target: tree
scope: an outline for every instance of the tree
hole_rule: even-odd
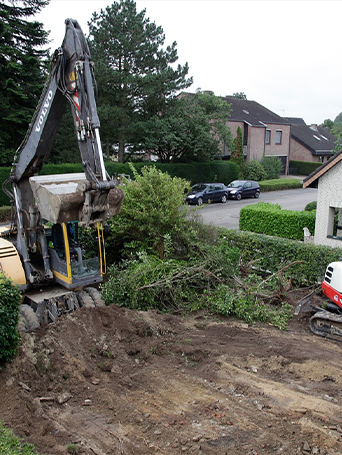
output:
[[[1,165],[12,163],[13,151],[19,146],[25,135],[30,121],[38,102],[43,86],[45,77],[43,69],[48,52],[40,47],[47,43],[48,33],[43,30],[43,23],[27,20],[48,4],[48,0],[5,0],[0,3],[0,108],[1,112],[0,129],[1,133],[0,140],[0,152],[2,159]],[[4,162],[3,157],[8,157],[9,163]]]
[[[237,127],[237,135],[233,142],[233,146],[230,159],[238,165],[239,171],[239,178],[243,178],[244,163],[243,144],[242,131],[241,127]]]
[[[321,126],[329,129],[330,130],[331,130],[334,124],[334,122],[330,119],[325,119],[322,125]]]
[[[137,132],[140,136],[140,147],[158,156],[162,162],[193,161],[209,161],[216,155],[221,155],[223,141],[230,145],[231,139],[230,131],[226,124],[226,120],[230,112],[230,105],[212,93],[201,92],[194,94],[183,93],[178,99],[172,99],[165,104],[164,110],[147,121],[137,125]]]
[[[247,100],[247,97],[245,93],[243,92],[235,92],[234,94],[233,92],[233,97],[244,100]]]
[[[123,162],[125,145],[130,144],[134,138],[135,124],[158,114],[164,106],[165,101],[178,91],[191,85],[192,79],[187,79],[188,65],[174,67],[178,59],[175,41],[164,49],[165,36],[162,28],[145,17],[146,9],[137,14],[136,3],[132,0],[123,0],[119,3],[115,2],[105,10],[101,10],[100,14],[94,13],[89,24],[89,43],[95,66],[97,82],[101,89],[98,102],[100,118],[102,114],[102,137],[106,139],[107,150],[112,143],[118,144],[119,150],[118,159]]]

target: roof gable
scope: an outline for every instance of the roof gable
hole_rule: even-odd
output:
[[[342,160],[342,148],[339,152],[334,155],[326,162],[319,167],[307,177],[303,180],[303,186],[304,188],[311,187],[317,187],[318,185],[318,179],[336,165]]]

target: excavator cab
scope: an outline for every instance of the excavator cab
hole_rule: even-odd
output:
[[[54,224],[49,232],[46,233],[48,248],[48,253],[50,257],[50,266],[56,282],[71,290],[87,285],[101,282],[106,269],[104,249],[103,228],[99,222],[93,232],[95,238],[90,251],[85,248],[79,237],[79,225],[77,221],[76,222],[60,223]]]

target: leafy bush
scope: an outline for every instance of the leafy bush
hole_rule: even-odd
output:
[[[269,180],[274,179],[278,179],[282,171],[283,167],[281,159],[279,157],[271,156],[264,156],[261,161],[261,165],[262,165],[267,175],[266,179]]]
[[[304,210],[307,211],[312,211],[317,209],[317,201],[313,201],[311,202],[306,205]]]
[[[185,180],[178,178],[172,178],[167,174],[160,171],[153,166],[143,168],[139,175],[132,166],[131,170],[135,178],[132,182],[127,182],[125,189],[125,197],[120,214],[113,217],[110,221],[110,233],[106,240],[108,246],[107,251],[111,249],[122,249],[133,252],[144,250],[161,258],[165,256],[166,242],[176,242],[177,237],[181,236],[186,218],[188,208],[184,203],[184,189],[190,185]]]
[[[250,180],[260,181],[268,179],[267,178],[267,174],[261,163],[255,160],[252,160],[245,163],[244,170],[244,178]]]
[[[11,219],[11,207],[7,206],[2,206],[4,207],[0,207],[0,222],[4,222],[12,220]]]
[[[0,361],[9,361],[15,356],[19,343],[18,323],[19,319],[19,304],[21,297],[18,287],[13,284],[11,280],[2,273],[0,273]]]
[[[306,227],[312,232],[314,233],[316,214],[313,212],[282,210],[280,204],[275,204],[260,202],[259,203],[246,206],[242,208],[240,212],[239,227],[242,230],[250,231],[270,235],[292,239],[303,240],[303,228]]]

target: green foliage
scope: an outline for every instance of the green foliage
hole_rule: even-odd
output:
[[[275,204],[260,202],[259,203],[246,206],[241,209],[240,214],[239,226],[241,230],[243,230],[292,239],[303,240],[303,228],[306,227],[312,232],[314,232],[316,214],[313,212],[282,210],[279,204]]]
[[[3,426],[2,422],[0,422],[0,455],[39,455],[32,444],[22,442],[11,430]]]
[[[244,168],[244,177],[245,179],[258,181],[266,180],[267,176],[266,172],[261,163],[255,160],[251,160],[247,162],[246,161]]]
[[[106,140],[107,148],[112,144],[118,145],[118,160],[123,163],[125,145],[136,142],[136,124],[147,120],[163,111],[165,102],[179,91],[191,85],[192,79],[187,79],[188,65],[176,65],[178,58],[175,42],[163,49],[165,37],[162,27],[158,26],[145,17],[146,10],[137,13],[136,3],[132,0],[123,0],[119,2],[114,2],[99,13],[94,13],[89,24],[89,43],[92,56],[95,63],[95,69],[98,87],[101,87],[98,103],[102,124],[102,137]]]
[[[317,169],[322,163],[307,162],[301,161],[290,160],[289,166],[289,170],[290,174],[295,175],[300,175],[307,176],[309,175]]]
[[[11,219],[11,207],[7,206],[2,206],[4,207],[0,207],[0,222],[4,222],[12,220]]]
[[[135,180],[126,183],[125,190],[125,197],[120,214],[113,217],[110,221],[111,234],[107,237],[107,243],[112,246],[125,243],[125,249],[133,251],[145,250],[162,258],[165,253],[165,235],[171,235],[173,242],[180,235],[183,229],[187,207],[184,204],[184,189],[189,187],[189,183],[183,179],[170,177],[167,173],[163,173],[152,166],[142,168],[141,175],[137,173],[132,165],[131,172],[134,176]]]
[[[341,249],[305,243],[300,241],[252,233],[253,232],[220,229],[220,235],[227,243],[227,247],[235,246],[239,249],[241,255],[240,259],[242,263],[248,263],[252,262],[254,271],[260,271],[261,273],[266,270],[270,273],[275,273],[281,268],[294,263],[289,269],[284,272],[284,277],[291,281],[294,286],[311,286],[316,285],[324,279],[326,266],[331,262],[341,260]]]
[[[153,255],[141,253],[133,260],[123,262],[120,266],[113,265],[110,270],[110,278],[102,287],[102,296],[107,304],[113,303],[135,309],[142,309],[155,308],[161,310],[179,309],[184,307],[193,308],[202,303],[202,294],[204,290],[209,291],[217,286],[222,280],[231,281],[234,274],[237,270],[239,251],[235,248],[228,248],[220,242],[209,245],[199,245],[197,252],[193,252],[192,257],[186,261],[182,259],[167,258],[161,259]],[[193,232],[194,238],[197,233]]]
[[[274,306],[257,298],[256,294],[258,290],[258,284],[260,284],[260,277],[254,274],[250,278],[249,282],[252,286],[247,289],[241,288],[232,288],[225,285],[220,285],[212,293],[204,295],[207,307],[214,313],[226,316],[234,316],[249,323],[253,323],[257,321],[271,324],[281,329],[286,329],[288,321],[292,318],[293,309],[288,303],[282,303],[278,306]]]
[[[261,192],[274,191],[291,189],[295,189],[302,188],[303,186],[302,181],[298,179],[294,178],[293,179],[289,179],[285,179],[267,180],[259,182],[260,188],[261,188]]]
[[[244,163],[243,144],[242,131],[241,127],[237,127],[237,135],[233,142],[233,146],[230,160],[235,163],[237,164],[239,171],[239,178],[243,178],[244,168]]]
[[[20,291],[17,286],[13,285],[12,281],[6,277],[3,273],[0,273],[0,361],[10,361],[16,354],[19,343],[18,323],[19,319],[19,304],[21,297]]]
[[[46,44],[48,35],[43,29],[43,24],[32,20],[32,16],[36,14],[48,4],[48,0],[22,1],[15,1],[5,0],[0,3],[0,108],[1,112],[0,125],[0,149],[2,165],[11,163],[10,157],[24,138],[32,115],[38,102],[44,83],[44,62],[47,58],[47,50],[42,49],[42,45]]]
[[[312,211],[317,209],[317,201],[313,201],[311,202],[306,205],[304,210],[307,211]]]
[[[138,125],[136,130],[138,139],[134,148],[139,151],[148,150],[159,157],[161,162],[196,161],[205,162],[222,153],[222,143],[231,144],[230,130],[226,125],[226,120],[230,113],[230,106],[219,97],[208,93],[197,92],[196,94],[183,94],[179,98],[168,100],[163,109],[147,121],[145,120]]]
[[[281,159],[279,157],[265,156],[264,156],[261,161],[261,165],[262,165],[267,175],[266,179],[269,180],[274,179],[278,179],[282,171],[283,166],[282,163]]]

